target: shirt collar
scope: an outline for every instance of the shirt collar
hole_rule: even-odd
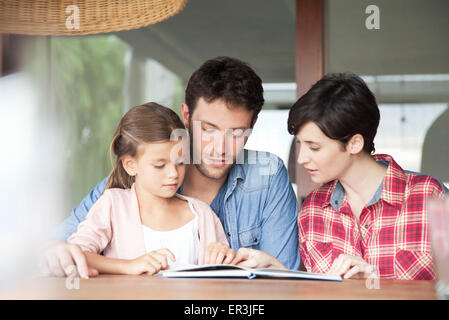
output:
[[[367,205],[368,206],[375,204],[381,199],[393,206],[400,208],[402,205],[405,194],[406,181],[407,179],[406,174],[402,168],[397,164],[391,156],[384,154],[378,154],[373,156],[378,163],[387,167],[387,172],[382,182],[379,186],[374,195]],[[343,187],[339,181],[336,180],[329,183],[328,189],[329,191],[325,197],[322,206],[323,207],[331,205],[337,212],[344,200],[344,196],[345,196]]]

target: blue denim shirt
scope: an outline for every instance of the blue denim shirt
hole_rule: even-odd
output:
[[[242,155],[232,167],[227,180],[210,205],[221,221],[231,248],[237,250],[241,247],[246,247],[262,250],[274,256],[290,269],[299,269],[300,263],[297,220],[298,207],[297,200],[289,179],[285,166],[280,158],[271,153],[248,150],[243,150]],[[107,177],[99,183],[94,188],[71,213],[69,217],[55,230],[51,237],[59,239],[66,239],[77,230],[78,224],[85,219],[90,208],[103,192],[107,181]],[[179,191],[182,192],[182,186]]]

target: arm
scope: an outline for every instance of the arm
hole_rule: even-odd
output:
[[[167,257],[174,261],[176,260],[173,254],[170,250],[164,248],[147,253],[135,259],[127,260],[107,257],[87,251],[84,252],[89,265],[97,269],[100,273],[117,274],[122,274],[139,275],[144,273],[152,275],[162,270],[165,270],[169,268]]]
[[[271,255],[276,258],[289,269],[298,270],[300,266],[300,260],[298,244],[298,234],[297,219],[298,207],[297,200],[289,179],[288,173],[282,161],[279,158],[279,164],[277,172],[271,178],[266,204],[263,213],[264,221],[262,227],[262,234],[259,249]]]

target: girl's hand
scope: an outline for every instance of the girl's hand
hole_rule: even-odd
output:
[[[207,248],[205,255],[204,264],[230,264],[236,255],[235,251],[231,249],[228,245],[218,242],[210,244]]]
[[[247,248],[240,248],[237,253],[236,257],[234,259],[231,264],[249,268],[270,268],[287,269],[281,262],[274,257],[267,253],[259,250]]]
[[[175,257],[173,253],[168,249],[165,248],[152,251],[132,260],[129,260],[126,264],[124,271],[125,274],[138,275],[145,273],[149,275],[155,274],[161,270],[165,270],[169,268],[167,258],[168,256],[173,263],[175,261]]]
[[[353,256],[342,254],[340,254],[334,261],[328,273],[331,275],[344,276],[345,280],[351,277],[358,278],[368,278],[376,275],[374,266],[368,263],[362,258],[358,256]]]

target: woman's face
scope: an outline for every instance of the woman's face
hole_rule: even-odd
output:
[[[297,162],[305,168],[311,176],[312,181],[316,183],[322,184],[342,177],[350,166],[352,160],[350,152],[345,150],[339,141],[327,137],[314,122],[308,122],[301,127],[296,136],[299,147],[299,154]]]

